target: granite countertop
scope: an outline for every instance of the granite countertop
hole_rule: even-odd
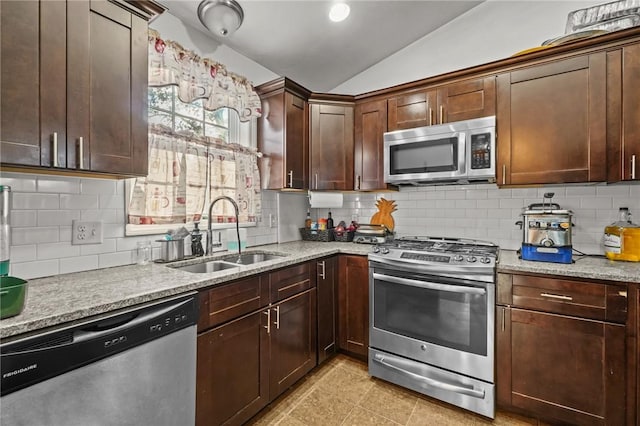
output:
[[[583,256],[585,257],[574,256],[574,263],[570,264],[552,263],[547,262],[529,261],[519,259],[515,251],[501,250],[497,268],[498,272],[504,271],[515,272],[527,272],[558,275],[572,277],[603,280],[618,281],[633,283],[640,283],[640,262],[611,261],[603,257]]]
[[[226,282],[247,276],[338,253],[366,255],[372,246],[352,243],[296,241],[288,243],[267,245],[249,248],[246,252],[259,251],[286,254],[277,259],[211,273],[191,273],[175,269],[163,264],[131,265],[54,276],[29,280],[24,310],[18,315],[0,321],[0,339],[33,331],[135,305],[176,295]],[[220,252],[210,256],[179,262],[173,262],[172,266],[202,262],[218,258],[230,253]]]
[[[277,259],[210,273],[191,273],[175,269],[162,264],[132,265],[68,274],[30,280],[25,306],[21,314],[0,321],[0,338],[6,338],[116,310],[147,302],[181,294],[248,276],[339,253],[361,255],[367,255],[371,249],[371,245],[351,243],[298,241],[287,243],[252,247],[246,252],[257,251],[285,254]],[[522,261],[517,258],[516,252],[503,250],[500,254],[498,271],[526,272],[543,273],[576,277],[640,283],[640,263],[614,262],[601,258],[585,257],[570,265],[541,262]],[[220,252],[211,256],[173,263],[172,266],[197,263],[219,258],[230,253]]]

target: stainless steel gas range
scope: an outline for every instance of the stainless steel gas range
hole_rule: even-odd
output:
[[[494,382],[494,340],[495,268],[499,250],[493,243],[474,240],[426,237],[404,237],[373,248],[369,255],[370,321],[369,374],[492,418],[495,416]]]

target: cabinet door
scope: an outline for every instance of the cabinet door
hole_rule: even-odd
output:
[[[498,184],[537,184],[605,181],[606,174],[606,118],[606,54],[602,52],[555,61],[541,65],[533,66],[497,76],[497,88]]]
[[[311,104],[310,142],[311,160],[311,176],[310,189],[345,190],[353,189],[354,110],[353,106],[326,104]]]
[[[203,425],[242,424],[266,406],[269,401],[269,336],[267,332],[267,316],[265,311],[258,311],[198,335],[197,344],[196,425]]]
[[[511,366],[510,399],[513,406],[546,418],[574,424],[607,424],[616,425],[625,423],[625,391],[626,387],[625,370],[625,327],[603,322],[511,308]],[[497,387],[501,388],[505,384],[500,382]],[[504,374],[497,380],[505,380]],[[497,394],[504,397],[500,389]]]
[[[507,408],[511,407],[511,372],[512,368],[511,351],[511,309],[505,306],[496,306],[495,326],[496,344],[496,402],[498,406]]]
[[[341,256],[339,260],[338,307],[339,312],[338,321],[339,349],[366,357],[368,351],[369,333],[369,285],[368,260],[366,256]]]
[[[28,166],[65,167],[66,113],[65,103],[66,95],[66,8],[65,2],[10,1],[0,3],[1,48],[0,53],[1,79],[0,90],[1,125],[0,144],[3,163]],[[53,155],[54,146],[58,147],[57,155]],[[40,69],[47,71],[41,74]]]
[[[147,175],[147,21],[113,3],[103,0],[91,1],[89,9],[84,1],[70,9],[75,11],[74,19],[69,22],[68,48],[69,54],[69,85],[68,102],[69,113],[68,142],[79,150],[74,157],[78,159],[77,168],[100,172],[130,175]]]
[[[261,96],[263,116],[258,119],[258,143],[259,149],[264,155],[259,161],[262,180],[262,188],[267,189],[278,189],[287,188],[304,189],[308,188],[309,153],[308,142],[308,104],[303,98],[285,91],[279,91]]]
[[[640,180],[640,100],[637,94],[637,89],[640,85],[640,44],[634,44],[607,53],[607,127],[608,131],[607,144],[608,181],[611,182]]]
[[[274,399],[314,368],[316,364],[316,325],[316,289],[312,288],[283,301],[272,307],[270,315],[271,323],[270,327],[271,337],[270,388],[270,399]]]
[[[496,111],[496,99],[495,76],[473,79],[447,85],[438,89],[438,123],[443,123],[452,122],[495,115]]]
[[[355,190],[366,190],[387,189],[384,180],[383,145],[383,135],[387,130],[387,101],[382,100],[358,104],[355,108],[354,170]]]
[[[317,306],[318,334],[317,338],[318,342],[318,365],[324,361],[336,351],[336,323],[337,293],[338,257],[334,256],[317,262]]]
[[[437,104],[437,90],[429,90],[391,98],[388,101],[388,131],[391,131],[437,124]]]

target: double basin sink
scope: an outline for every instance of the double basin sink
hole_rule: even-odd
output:
[[[209,273],[253,264],[278,259],[283,257],[287,254],[278,254],[262,252],[250,252],[239,255],[237,254],[230,254],[214,260],[177,267],[172,267],[175,269],[195,273]]]

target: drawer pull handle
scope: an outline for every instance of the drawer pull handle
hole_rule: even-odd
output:
[[[52,149],[53,153],[52,160],[52,166],[55,167],[59,167],[58,158],[58,137],[57,132],[54,132],[52,136]]]
[[[290,170],[288,173],[289,180],[288,185],[289,188],[293,188],[293,170]]]
[[[569,296],[552,294],[548,293],[541,293],[540,295],[543,297],[549,298],[556,299],[571,301],[573,300],[573,298]]]
[[[273,309],[276,311],[276,321],[273,323],[276,325],[276,329],[280,329],[280,306],[275,306],[277,307]]]
[[[627,291],[619,291],[618,294],[619,296],[627,298]]]

